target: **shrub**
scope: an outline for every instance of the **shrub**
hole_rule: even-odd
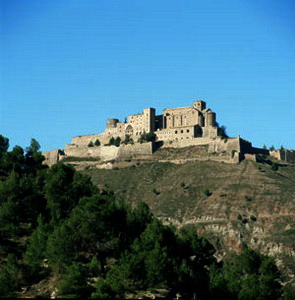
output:
[[[237,217],[237,219],[241,221],[242,220],[242,216],[239,214]]]
[[[77,263],[74,263],[67,269],[65,274],[62,276],[62,280],[60,284],[59,285],[59,291],[61,295],[67,295],[67,296],[76,298],[77,297],[88,297],[91,293],[91,288],[90,290],[87,284],[87,278],[86,269],[81,265]]]
[[[141,134],[141,135],[138,141],[141,143],[146,142],[152,142],[156,140],[156,134],[152,132],[148,133],[145,133]]]
[[[280,168],[279,167],[277,163],[273,163],[271,166],[271,170],[276,171]]]
[[[258,219],[253,215],[251,215],[250,218],[250,220],[255,221]]]
[[[252,198],[248,196],[245,196],[245,200],[249,202],[252,201]]]
[[[236,150],[232,150],[231,153],[231,154],[232,159],[237,151]]]
[[[185,183],[183,182],[182,181],[180,185],[183,189],[185,187]]]
[[[134,142],[130,135],[125,135],[125,140],[121,143],[127,144],[125,145],[129,144],[133,144]]]
[[[109,141],[108,145],[112,145],[118,147],[120,146],[121,142],[121,138],[119,137],[116,138],[112,137]]]
[[[154,194],[159,195],[160,193],[156,188],[152,188],[154,189],[152,190]]]
[[[92,141],[90,141],[88,145],[88,147],[94,147],[94,145]]]
[[[205,196],[206,195],[208,197],[212,195],[212,192],[211,192],[207,189],[203,192]]]
[[[99,140],[97,139],[94,144],[96,146],[100,146],[100,144],[101,144]]]

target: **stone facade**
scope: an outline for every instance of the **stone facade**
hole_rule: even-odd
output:
[[[66,147],[70,150],[71,146],[77,147],[86,146],[91,142],[95,142],[98,138],[101,144],[107,144],[112,137],[115,138],[119,137],[123,141],[127,135],[131,137],[134,142],[137,142],[140,137],[143,133],[155,132],[158,141],[170,141],[187,140],[191,141],[196,138],[213,138],[217,137],[217,131],[216,114],[210,109],[206,109],[206,103],[201,100],[196,100],[192,106],[167,109],[165,109],[161,115],[156,115],[156,110],[153,108],[147,108],[143,110],[143,113],[139,114],[130,115],[125,122],[121,122],[117,119],[113,118],[107,120],[106,128],[102,133],[91,135],[79,136],[72,139],[72,144]]]

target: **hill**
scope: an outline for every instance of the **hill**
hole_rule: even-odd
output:
[[[277,171],[266,163],[257,163],[245,160],[239,164],[229,164],[213,161],[194,161],[193,158],[183,163],[175,152],[172,156],[173,163],[163,160],[163,153],[151,161],[127,161],[124,168],[120,168],[119,162],[113,169],[90,169],[83,171],[90,175],[94,184],[102,188],[108,188],[114,191],[116,196],[126,199],[130,203],[144,201],[149,205],[154,214],[167,223],[172,223],[177,226],[192,225],[196,227],[199,233],[205,234],[215,245],[219,250],[220,257],[229,250],[239,251],[246,247],[256,248],[266,254],[274,255],[277,259],[277,263],[283,268],[286,274],[292,275],[295,271],[295,242],[295,213],[295,165],[282,163]]]

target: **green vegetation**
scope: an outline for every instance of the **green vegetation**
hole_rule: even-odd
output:
[[[94,147],[94,145],[92,141],[90,141],[88,145],[88,147]]]
[[[226,131],[226,126],[218,126],[217,131],[217,135],[221,137],[222,138],[227,139],[229,137]]]
[[[152,142],[156,140],[156,134],[154,132],[146,133],[144,131],[143,135],[142,133],[138,141],[141,143],[146,142]]]
[[[95,143],[93,144],[96,146],[100,146],[101,144],[99,140],[100,139],[96,139]]]
[[[245,198],[246,201],[251,202],[252,200],[252,198],[251,197],[246,195]]]
[[[253,215],[251,215],[250,218],[250,220],[255,221],[258,219]]]
[[[237,151],[236,150],[232,150],[231,153],[231,154],[232,159]]]
[[[53,289],[58,288],[58,296],[66,298],[86,297],[103,298],[124,298],[126,292],[133,293],[138,290],[151,290],[160,288],[171,289],[175,294],[180,293],[189,298],[208,299],[277,299],[282,295],[281,276],[272,259],[252,250],[246,250],[239,255],[234,254],[218,264],[214,255],[216,250],[209,241],[196,233],[196,229],[188,227],[177,230],[172,226],[163,225],[161,221],[154,217],[147,205],[139,200],[132,207],[108,189],[99,191],[93,184],[89,176],[78,172],[70,166],[60,163],[48,168],[42,164],[44,159],[39,151],[40,147],[36,140],[32,140],[31,145],[25,150],[18,146],[8,152],[8,140],[0,135],[0,235],[1,249],[0,272],[0,297],[19,296],[22,287],[31,286],[45,279],[54,279],[55,285]],[[158,166],[156,163],[150,170],[155,181],[163,175],[170,164]],[[197,192],[189,181],[190,189],[184,192],[179,182],[177,186],[182,193]]]
[[[271,169],[273,171],[278,171],[279,167],[279,165],[278,164],[274,162],[273,164],[272,162]]]
[[[212,195],[212,191],[211,193],[207,188],[205,191],[204,189],[204,195],[208,197]]]
[[[122,141],[122,143],[127,145],[128,144],[133,144],[134,142],[130,135],[125,135],[125,139],[126,140]]]
[[[108,144],[107,145],[107,146],[111,146],[112,145],[118,147],[119,147],[121,143],[121,139],[122,138],[118,137],[117,138],[111,137],[111,139],[110,139]]]

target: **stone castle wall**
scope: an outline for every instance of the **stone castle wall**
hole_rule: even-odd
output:
[[[295,150],[291,150],[283,149],[284,150],[280,150],[270,151],[270,155],[274,157],[279,160],[292,163],[295,163]]]

